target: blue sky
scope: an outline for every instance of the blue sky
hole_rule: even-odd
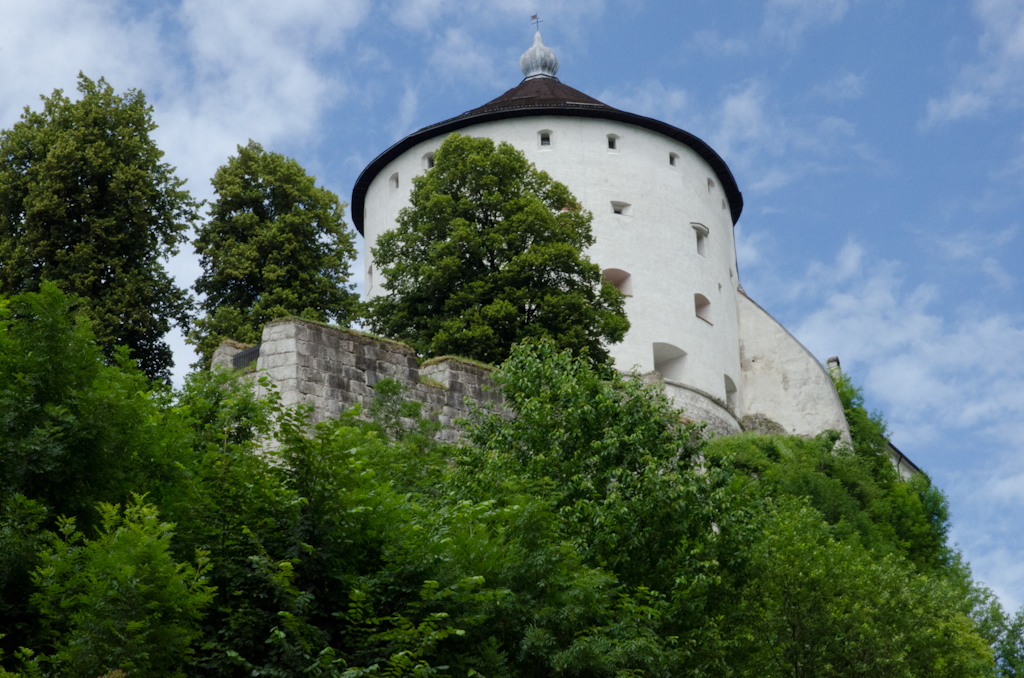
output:
[[[1024,604],[1024,321],[1021,218],[1024,171],[1024,0],[778,0],[658,2],[651,0],[409,0],[181,1],[0,0],[0,127],[11,127],[26,104],[38,108],[38,96],[60,87],[73,94],[77,72],[106,77],[117,89],[142,88],[153,105],[159,144],[197,198],[211,198],[209,179],[236,147],[251,138],[293,157],[347,202],[357,174],[376,155],[408,132],[480,105],[519,83],[518,57],[531,43],[530,14],[541,13],[543,39],[560,57],[560,80],[613,106],[664,120],[701,136],[725,158],[744,193],[746,206],[737,228],[740,274],[744,289],[823,360],[833,354],[864,388],[869,406],[886,413],[894,442],[948,493],[954,516],[953,536],[976,572],[1012,610]],[[198,273],[196,258],[187,250],[169,264],[180,282],[189,285]],[[194,358],[176,335],[177,380]]]

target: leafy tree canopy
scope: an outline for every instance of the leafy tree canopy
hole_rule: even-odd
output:
[[[414,179],[410,205],[399,213],[398,227],[380,235],[372,252],[387,294],[376,297],[369,305],[369,322],[375,332],[407,341],[422,355],[456,354],[496,364],[508,357],[512,345],[529,338],[550,338],[559,348],[586,349],[598,361],[608,358],[604,343],[621,341],[628,328],[622,293],[601,278],[599,268],[582,253],[594,242],[590,226],[592,218],[563,184],[536,170],[523,154],[505,142],[497,146],[490,139],[477,139],[454,133],[447,138],[436,153],[433,168]]]
[[[206,298],[199,304],[205,314],[189,337],[201,356],[197,366],[207,366],[217,345],[226,338],[248,343],[259,343],[263,324],[275,318],[295,315],[309,320],[348,323],[357,309],[357,296],[348,282],[351,262],[356,257],[353,234],[343,220],[344,206],[335,194],[315,184],[315,180],[294,160],[266,150],[252,140],[218,169],[212,181],[217,197],[211,209],[210,220],[198,228],[195,245],[203,270],[194,288]]]
[[[399,381],[379,381],[367,423],[355,409],[311,427],[308,407],[287,407],[266,381],[258,398],[250,381],[226,371],[197,371],[174,397],[139,389],[146,381],[129,361],[106,367],[60,291],[46,284],[41,292],[0,303],[6,316],[0,346],[5,378],[18,384],[0,411],[15,411],[4,431],[3,473],[26,466],[36,448],[56,479],[67,480],[62,462],[98,460],[80,482],[58,485],[76,496],[65,519],[52,514],[56,499],[27,483],[4,485],[0,515],[0,662],[24,676],[262,676],[341,678],[364,676],[614,677],[633,676],[1020,676],[1023,613],[1009,618],[954,554],[929,559],[943,520],[931,521],[925,503],[896,506],[886,497],[921,498],[929,489],[883,476],[854,450],[833,454],[837,435],[813,439],[748,435],[707,441],[699,425],[685,424],[661,392],[549,341],[519,344],[495,375],[513,418],[484,409],[472,416],[461,445],[438,444],[421,408],[406,403]],[[34,393],[27,385],[53,383],[66,372],[71,384]],[[909,532],[893,513],[907,514]]]
[[[53,282],[43,281],[38,292],[21,294],[6,300],[0,297],[0,629],[30,635],[38,620],[28,609],[29,579],[47,530],[62,516],[74,517],[87,533],[100,522],[97,502],[125,502],[133,489],[152,489],[158,496],[174,475],[169,454],[183,437],[161,417],[161,391],[149,392],[151,383],[121,351],[114,354],[115,365],[108,365],[91,329],[92,323]]]
[[[161,263],[186,239],[186,231],[197,220],[199,204],[192,199],[150,136],[156,127],[142,91],[131,90],[120,96],[101,78],[97,83],[79,74],[80,101],[71,101],[60,89],[44,100],[43,111],[25,110],[18,124],[0,133],[0,294],[37,291],[45,280],[81,297],[94,321],[94,333],[111,360],[117,345],[125,345],[149,377],[167,379],[173,362],[171,349],[163,339],[173,321],[186,324],[192,299],[176,285]]]

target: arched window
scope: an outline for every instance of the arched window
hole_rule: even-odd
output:
[[[610,283],[626,296],[633,297],[631,275],[622,269],[610,268],[602,271],[602,278]]]
[[[434,152],[427,152],[422,158],[424,168],[430,170],[434,165]]]
[[[711,315],[710,302],[704,295],[698,293],[694,295],[694,299],[696,316],[707,322],[709,324],[713,324]]]
[[[680,156],[677,153],[671,152],[669,154],[669,164],[672,166],[677,166],[678,162]]]
[[[628,203],[616,201],[611,201],[612,212],[615,214],[623,215],[627,216],[631,214],[631,205]]]
[[[395,172],[389,179],[389,184],[393,191],[399,188],[399,173]]]
[[[684,376],[686,352],[676,346],[666,343],[656,342],[652,344],[654,363],[654,368],[665,380],[678,382],[682,382]]]
[[[609,151],[618,151],[618,144],[619,136],[615,134],[608,134],[607,137],[607,146]]]
[[[695,222],[691,222],[691,226],[694,230],[696,234],[696,245],[698,254],[702,256],[706,256],[705,252],[706,246],[706,240],[709,232],[708,228],[701,224]]]
[[[715,186],[715,182],[709,177],[707,181],[708,192],[711,193]]]
[[[724,381],[726,396],[726,402],[727,406],[735,411],[736,407],[737,393],[737,388],[733,380],[728,375],[724,375]]]
[[[549,150],[552,145],[552,130],[542,130],[538,132],[538,146],[545,150]]]

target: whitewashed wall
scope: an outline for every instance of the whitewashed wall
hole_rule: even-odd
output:
[[[645,372],[655,369],[655,343],[666,357],[674,346],[686,354],[680,363],[664,367],[668,379],[695,387],[739,408],[744,401],[739,352],[739,326],[735,299],[738,282],[730,208],[719,179],[703,159],[682,143],[637,126],[597,119],[550,116],[509,119],[468,126],[461,133],[511,143],[541,169],[566,185],[594,215],[595,246],[587,253],[603,269],[614,268],[629,272],[632,295],[625,306],[632,328],[623,342],[610,348],[618,369]],[[426,170],[424,156],[438,149],[445,135],[414,146],[385,167],[371,182],[365,200],[364,227],[368,297],[382,293],[380,273],[373,266],[371,250],[380,232],[393,227],[400,209],[408,204],[412,177]],[[700,293],[710,301],[711,324],[696,316],[693,295]],[[698,253],[695,222],[708,230],[704,256]],[[613,214],[612,201],[630,204],[626,214]],[[551,132],[551,146],[540,145],[540,132]],[[726,375],[738,390],[733,396],[726,392]],[[617,149],[608,149],[608,134],[617,135]],[[679,155],[675,165],[669,164],[672,153]],[[398,188],[390,183],[397,172]]]

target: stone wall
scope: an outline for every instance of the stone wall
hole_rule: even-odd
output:
[[[459,434],[454,422],[469,415],[471,407],[467,402],[492,403],[501,410],[502,397],[490,377],[490,367],[455,357],[442,357],[418,366],[415,351],[402,343],[298,319],[286,319],[269,323],[264,327],[255,372],[245,375],[252,380],[265,375],[279,392],[283,405],[312,404],[314,424],[337,416],[358,404],[366,410],[374,396],[373,385],[383,378],[397,379],[406,388],[406,397],[424,403],[424,415],[441,422],[443,428],[438,437],[447,442],[455,441]],[[645,383],[657,382],[688,420],[707,422],[707,430],[718,435],[730,435],[744,430],[734,412],[715,398],[690,386],[665,380],[655,371],[642,376]],[[231,368],[233,356],[248,346],[226,340],[214,354],[213,365]]]
[[[814,436],[828,429],[840,431],[843,441],[850,442],[849,431],[841,401],[828,373],[815,357],[779,323],[743,293],[737,293],[736,298],[740,322],[740,353],[743,383],[742,396],[742,413],[753,420],[760,419],[777,423],[788,434]]]
[[[270,322],[264,327],[256,373],[266,375],[280,392],[283,406],[305,403],[313,405],[312,423],[335,417],[357,404],[367,407],[374,396],[373,385],[383,378],[397,379],[407,390],[406,397],[424,403],[424,414],[441,422],[444,428],[438,438],[452,443],[458,436],[453,420],[469,415],[470,407],[464,400],[466,396],[479,403],[490,402],[500,405],[501,397],[489,376],[490,369],[455,358],[441,359],[422,368],[418,367],[415,352],[405,344],[297,319]],[[422,383],[421,376],[429,379],[428,383]]]

